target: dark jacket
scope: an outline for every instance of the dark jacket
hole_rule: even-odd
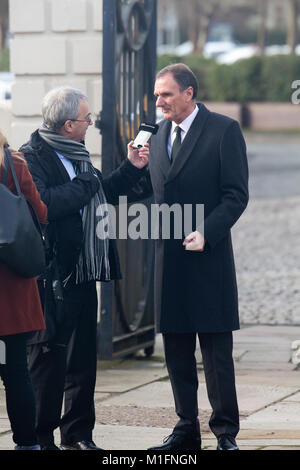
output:
[[[97,178],[89,173],[80,174],[71,181],[69,176],[64,166],[54,150],[40,137],[38,131],[35,131],[28,142],[22,146],[20,150],[24,155],[33,178],[42,199],[48,209],[48,217],[47,238],[49,246],[49,259],[55,258],[60,280],[66,279],[74,270],[83,242],[83,228],[80,210],[87,205],[99,188],[99,182]],[[126,159],[108,178],[103,178],[101,172],[97,170],[98,176],[102,183],[108,204],[117,204],[119,195],[126,195],[129,190],[141,177],[144,171],[136,168]],[[43,303],[47,326],[47,334],[42,335],[42,340],[48,339],[55,333],[55,325],[52,320],[55,316],[55,306],[49,283],[46,290],[40,285],[40,291]],[[110,240],[109,251],[109,256],[111,272],[111,279],[117,279],[121,277],[119,260],[115,240]],[[131,192],[133,199],[135,194]]]
[[[41,330],[45,328],[44,320],[37,285],[36,278],[25,278],[18,275],[14,270],[4,263],[0,263],[0,336],[16,334]],[[41,200],[25,162],[21,155],[16,152],[11,150],[16,174],[21,190],[25,197],[31,204],[34,208],[39,219],[43,223],[47,223],[47,209]],[[6,184],[9,190],[16,194],[17,192],[12,175],[9,169]],[[3,167],[0,165],[0,182],[2,179]]]
[[[239,328],[237,286],[230,230],[248,205],[248,169],[245,143],[238,123],[230,118],[211,112],[201,104],[197,115],[172,166],[167,153],[167,142],[171,125],[168,121],[160,122],[158,133],[151,138],[149,166],[155,201],[159,204],[180,204],[183,210],[184,204],[204,204],[204,234],[206,244],[203,252],[186,251],[182,244],[184,236],[179,241],[173,238],[156,241],[155,268],[155,295],[157,330],[163,332],[218,332],[231,331]],[[195,224],[192,229],[197,229]]]

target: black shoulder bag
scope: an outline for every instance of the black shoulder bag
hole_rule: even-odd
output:
[[[9,150],[5,147],[5,160],[2,180],[0,183],[0,263],[4,263],[14,269],[16,273],[22,277],[27,278],[35,277],[41,274],[45,271],[46,267],[44,240],[42,229],[35,211],[29,201],[27,201],[21,191],[15,170],[12,157]],[[13,194],[5,184],[8,167],[10,167],[17,192],[17,195]]]

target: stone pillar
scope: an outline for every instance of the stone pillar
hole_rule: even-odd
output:
[[[44,95],[55,86],[68,85],[81,89],[88,97],[91,111],[95,117],[102,108],[102,0],[10,0],[10,29],[14,36],[11,45],[11,71],[15,74],[16,78],[12,91],[12,115],[11,144],[12,148],[18,148],[29,139],[31,132],[41,125],[41,103]],[[96,160],[97,167],[100,163],[101,147],[101,137],[98,130],[93,127],[88,130],[86,143],[89,151]]]

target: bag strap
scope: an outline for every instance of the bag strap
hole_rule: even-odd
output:
[[[7,175],[8,171],[7,160],[8,159],[4,158],[3,165],[3,170],[1,183],[5,185],[6,185]],[[5,151],[5,146],[4,148],[4,153]]]
[[[4,148],[5,152],[6,161],[5,164],[6,168],[5,173],[5,179],[6,179],[8,167],[7,164],[8,163],[12,173],[14,183],[17,190],[18,196],[20,196],[24,197],[21,191],[18,179],[15,170],[12,157],[10,152],[8,148],[6,147]],[[43,231],[42,226],[39,220],[36,212],[33,206],[30,202],[30,201],[24,198],[30,208],[34,223],[42,239],[43,243],[45,242],[45,237]]]
[[[10,152],[8,148],[6,147],[4,148],[5,154],[5,159],[9,166],[10,167],[13,179],[17,192],[17,193],[20,197],[21,194],[21,190],[20,187],[15,170],[12,157]],[[7,167],[6,169],[6,174],[5,178],[6,180],[7,172]]]

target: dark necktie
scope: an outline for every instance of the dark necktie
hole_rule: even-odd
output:
[[[176,136],[173,143],[171,153],[171,159],[170,157],[171,163],[173,163],[179,150],[180,150],[181,144],[181,129],[178,125],[175,129],[176,133]]]
[[[72,161],[72,162],[76,176],[80,174],[81,173],[80,166],[80,162],[78,161]]]

